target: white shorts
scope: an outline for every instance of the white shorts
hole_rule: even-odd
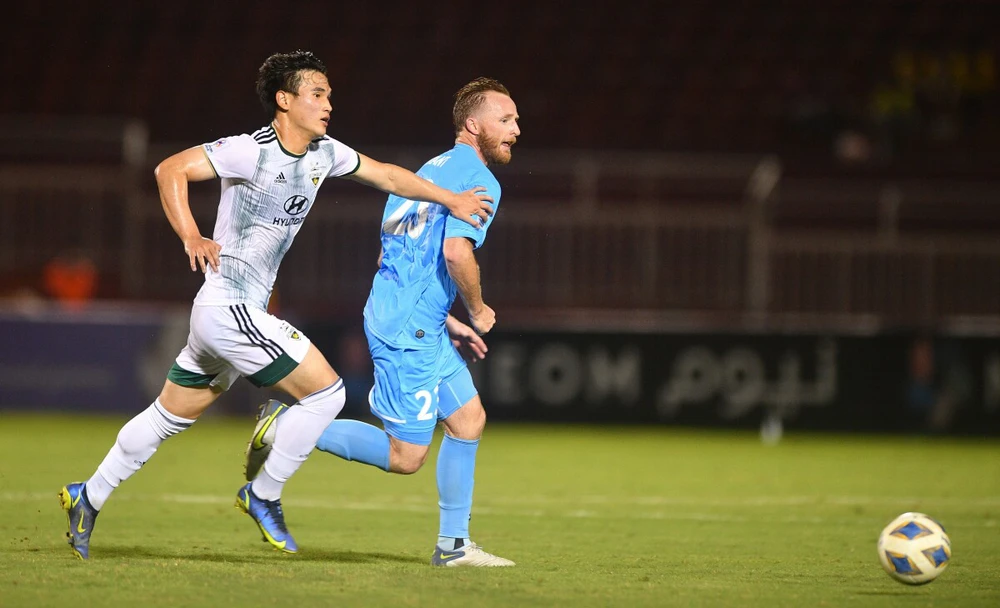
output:
[[[192,308],[189,334],[187,344],[178,356],[167,377],[171,381],[181,386],[198,388],[212,387],[218,390],[228,390],[239,376],[244,376],[257,387],[270,387],[288,375],[306,357],[310,344],[309,339],[290,324],[260,309],[242,304],[232,305],[196,305]]]

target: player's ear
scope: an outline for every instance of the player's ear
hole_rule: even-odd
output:
[[[480,126],[475,118],[470,116],[466,120],[465,124],[466,128],[470,133],[474,135],[478,135]]]
[[[282,109],[287,111],[289,108],[289,98],[288,93],[282,90],[278,90],[275,95],[275,99],[278,107]]]

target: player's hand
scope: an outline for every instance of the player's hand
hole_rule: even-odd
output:
[[[464,221],[477,228],[481,227],[494,212],[492,205],[493,199],[485,193],[487,189],[481,185],[474,188],[455,195],[455,202],[449,208],[453,216]]]
[[[482,310],[475,314],[470,312],[470,321],[476,333],[481,336],[489,332],[495,324],[496,320],[495,311],[484,303]]]
[[[480,336],[470,327],[461,322],[455,321],[453,325],[449,327],[449,335],[454,346],[465,360],[471,364],[484,359],[488,350],[486,344]]]
[[[210,266],[214,272],[218,272],[221,247],[218,243],[205,237],[198,236],[189,238],[184,240],[184,249],[189,257],[190,267],[192,271],[199,269],[205,274]]]

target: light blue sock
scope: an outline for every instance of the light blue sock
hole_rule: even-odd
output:
[[[440,519],[439,543],[449,550],[455,546],[445,547],[442,543],[447,543],[448,539],[468,539],[473,495],[475,462],[479,440],[465,440],[452,437],[446,434],[441,444],[437,462],[437,481],[439,496]]]
[[[334,421],[329,424],[320,437],[316,445],[316,449],[336,455],[348,461],[357,461],[377,467],[385,471],[389,471],[390,447],[390,441],[388,435],[381,429],[372,425],[354,420],[344,419]]]

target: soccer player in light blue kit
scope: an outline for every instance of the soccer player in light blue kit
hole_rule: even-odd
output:
[[[479,230],[455,218],[442,206],[391,195],[386,202],[381,232],[382,256],[364,312],[365,327],[375,371],[375,382],[369,398],[372,412],[381,419],[384,429],[354,420],[334,420],[324,431],[316,447],[345,459],[359,461],[393,473],[411,474],[420,469],[427,457],[436,424],[442,421],[445,431],[437,462],[440,520],[439,538],[432,557],[433,566],[514,566],[514,562],[488,553],[469,538],[476,452],[485,423],[485,411],[463,356],[473,362],[485,356],[486,346],[480,337],[495,325],[495,312],[484,303],[474,250],[482,245],[494,216]],[[458,192],[477,185],[485,186],[496,207],[500,201],[500,185],[487,166],[509,163],[512,147],[520,133],[516,107],[505,87],[494,79],[478,78],[457,91],[453,113],[457,144],[450,150],[428,161],[416,174],[441,187]],[[276,437],[281,431],[282,404],[273,400],[262,407],[256,431],[248,451],[247,476],[252,476],[267,453],[267,429],[277,419]],[[448,314],[458,293],[468,310],[471,328]]]

